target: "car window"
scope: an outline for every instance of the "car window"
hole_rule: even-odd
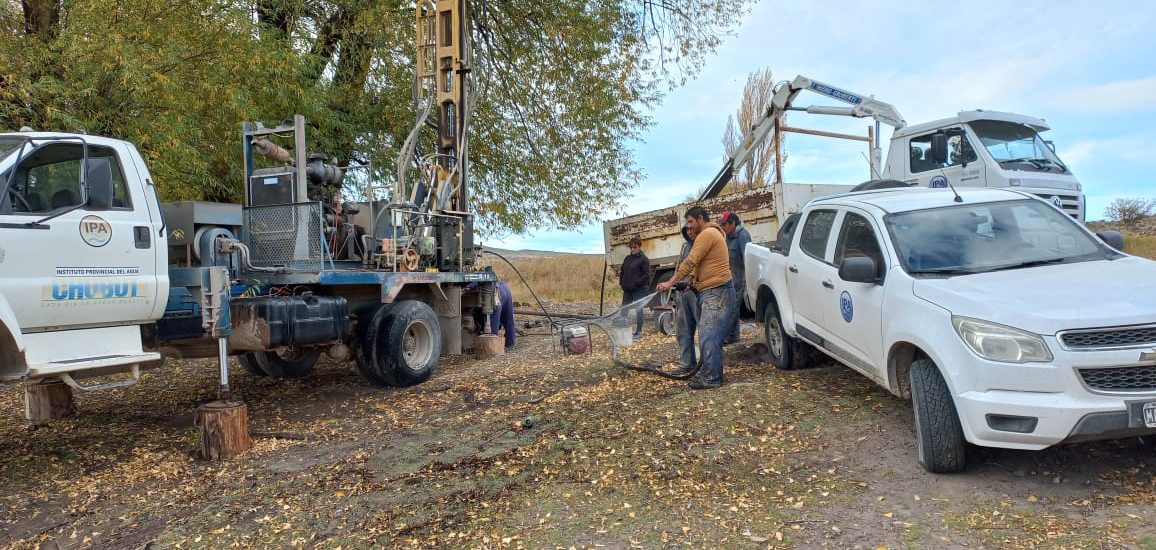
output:
[[[81,184],[80,175],[84,152],[83,146],[77,143],[57,143],[38,148],[22,160],[14,181],[5,202],[6,209],[19,213],[45,213],[82,204],[85,196]],[[123,170],[114,151],[108,147],[90,146],[88,153],[90,158],[106,158],[110,161],[114,185],[113,208],[131,209]]]
[[[961,129],[949,130],[947,141],[947,161],[941,164],[933,162],[931,151],[931,140],[933,133],[911,138],[909,151],[911,172],[916,173],[977,161],[977,156],[975,151]]]
[[[841,265],[845,257],[871,257],[875,262],[877,269],[877,276],[882,278],[884,265],[883,254],[875,231],[869,220],[860,214],[848,212],[844,218],[835,252],[835,265]]]
[[[800,248],[807,254],[820,260],[824,260],[828,238],[833,226],[836,215],[835,210],[812,210],[803,225],[800,236]]]

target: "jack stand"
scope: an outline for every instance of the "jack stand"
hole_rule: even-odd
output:
[[[197,409],[194,421],[200,432],[200,457],[212,461],[232,458],[246,451],[253,446],[248,430],[247,406],[242,401],[232,399],[229,386],[227,340],[231,330],[230,313],[228,305],[228,291],[230,283],[228,272],[225,268],[212,268],[204,272],[202,290],[202,314],[205,325],[218,340],[218,361],[220,380],[217,400],[205,404]]]
[[[61,380],[55,379],[25,385],[25,416],[32,424],[37,425],[46,423],[50,420],[64,418],[75,414],[75,405],[71,388]]]
[[[504,341],[496,334],[492,334],[491,316],[495,308],[495,302],[497,294],[494,284],[486,284],[481,291],[482,310],[483,314],[482,334],[475,339],[475,348],[479,359],[489,359],[504,354]]]
[[[198,407],[195,417],[195,424],[200,430],[200,456],[204,459],[213,461],[231,458],[245,452],[253,445],[248,430],[247,406],[243,401],[231,399],[228,381],[228,372],[226,338],[219,338],[219,364],[221,376],[218,399]]]

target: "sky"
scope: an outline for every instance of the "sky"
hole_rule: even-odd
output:
[[[1014,112],[1046,119],[1052,129],[1042,136],[1054,142],[1060,157],[1084,186],[1088,220],[1103,219],[1106,207],[1118,197],[1156,198],[1156,2],[1113,0],[1096,1],[974,0],[953,3],[888,0],[761,0],[723,42],[694,80],[670,93],[650,114],[655,123],[633,147],[644,178],[615,212],[575,231],[543,231],[483,241],[486,246],[603,254],[602,220],[675,205],[698,192],[726,162],[721,140],[728,117],[737,111],[748,74],[768,66],[778,81],[801,75],[893,104],[910,125],[955,115],[960,110],[983,109]],[[865,144],[790,134],[786,139],[785,182],[856,184],[869,179]],[[790,125],[864,135],[872,120],[801,114],[789,116]],[[794,105],[840,105],[818,95],[802,93]],[[884,157],[891,129],[883,125]]]

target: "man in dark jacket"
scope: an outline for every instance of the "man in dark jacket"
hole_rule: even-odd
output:
[[[628,244],[630,252],[624,259],[620,271],[619,283],[623,293],[622,306],[624,307],[645,297],[649,294],[649,285],[651,276],[649,259],[641,250],[641,239],[636,236],[631,238]],[[633,335],[634,339],[642,338],[643,314],[642,304],[637,304],[636,308],[637,312],[636,329]]]
[[[679,366],[674,374],[685,375],[696,369],[697,365],[697,356],[695,346],[695,336],[698,324],[699,312],[698,294],[688,286],[684,290],[674,292],[675,300],[676,339],[680,349]],[[681,253],[681,259],[685,259],[691,250],[696,233],[689,226],[684,225],[681,231],[685,241]],[[693,279],[687,282],[693,283]]]
[[[733,283],[735,288],[736,301],[734,322],[725,343],[737,343],[740,339],[740,318],[745,308],[745,297],[746,293],[744,251],[747,244],[751,242],[751,236],[736,213],[727,211],[722,214],[721,221],[722,228],[725,232]]]

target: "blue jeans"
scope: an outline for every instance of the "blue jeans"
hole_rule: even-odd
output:
[[[728,336],[737,313],[734,286],[729,282],[717,287],[701,291],[699,295],[700,309],[699,325],[702,356],[702,367],[697,376],[702,382],[713,385],[722,383],[723,378],[722,349],[723,342]]]
[[[697,365],[697,360],[695,346],[695,333],[698,327],[699,309],[699,302],[697,293],[690,290],[675,293],[675,305],[676,337],[680,352],[679,367],[692,368]]]
[[[740,319],[745,297],[745,282],[732,280],[735,290],[735,312],[727,340],[739,341],[740,337]]]

